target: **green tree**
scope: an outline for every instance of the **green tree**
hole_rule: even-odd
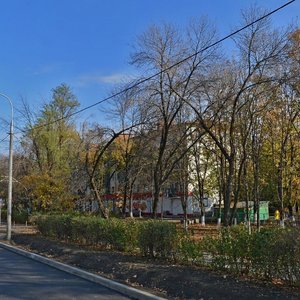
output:
[[[78,107],[79,103],[69,87],[64,83],[52,90],[52,97],[49,103],[45,104],[40,112],[36,115],[27,107],[25,107],[26,125],[26,132],[22,140],[22,145],[29,163],[26,174],[22,181],[28,183],[28,178],[35,177],[37,182],[33,185],[30,185],[31,190],[32,202],[40,204],[33,208],[38,209],[47,207],[48,211],[52,208],[59,209],[58,205],[53,205],[52,201],[57,201],[59,204],[63,198],[66,202],[73,198],[71,185],[72,181],[73,166],[75,165],[76,153],[79,141],[79,137],[71,117]],[[57,187],[55,190],[55,198],[42,204],[42,199],[40,191],[52,191],[53,187]],[[40,198],[37,202],[35,198]]]

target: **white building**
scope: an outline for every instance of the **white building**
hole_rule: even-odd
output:
[[[199,195],[199,187],[197,190],[198,177],[200,177],[204,185],[205,178],[212,176],[211,165],[211,155],[204,154],[203,143],[197,142],[193,147],[185,159],[185,163],[179,165],[177,170],[173,171],[175,175],[170,177],[160,196],[156,212],[159,214],[174,216],[183,215],[182,200],[182,193],[180,193],[179,185],[176,179],[178,170],[185,169],[184,174],[188,174],[187,185],[187,215],[196,215],[201,213],[200,200],[201,198],[203,203],[205,212],[210,212],[217,200],[217,196],[208,197],[202,190],[202,196]],[[142,175],[136,180],[133,188],[132,201],[132,210],[137,214],[140,209],[144,215],[152,214],[153,200],[152,192],[153,188],[150,176],[151,170],[146,169]],[[122,174],[115,171],[109,178],[110,178],[108,185],[108,193],[105,197],[108,206],[112,207],[121,206],[122,196]],[[185,147],[190,147],[191,145],[190,137],[187,137],[186,142],[182,144]],[[131,202],[127,198],[127,211],[130,211],[129,203]],[[190,128],[191,132],[195,129]],[[177,127],[174,132],[176,133]],[[192,134],[187,136],[192,136]]]

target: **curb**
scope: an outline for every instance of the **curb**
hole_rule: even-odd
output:
[[[98,275],[93,274],[75,267],[70,266],[42,256],[37,254],[32,253],[10,245],[0,242],[0,247],[26,257],[34,260],[48,265],[57,269],[71,274],[82,278],[89,281],[100,284],[108,288],[118,292],[133,299],[142,300],[166,300],[166,298],[159,297],[147,292],[139,290],[135,288],[114,281],[103,277]]]

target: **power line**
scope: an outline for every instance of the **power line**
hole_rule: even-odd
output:
[[[205,51],[219,44],[253,25],[266,18],[281,10],[295,1],[296,0],[292,0],[288,2],[273,10],[252,22],[240,28],[211,44],[201,49],[179,61],[168,67],[157,72],[150,76],[140,80],[124,89],[109,96],[104,98],[97,102],[81,109],[68,115],[47,123],[36,126],[33,128],[37,129],[54,124],[55,123],[83,112],[94,107],[99,105],[120,95],[160,75],[179,65]],[[25,130],[21,130],[21,132],[25,132],[29,129]]]
[[[9,136],[8,134],[6,137],[1,140],[0,139],[0,143],[4,142]]]

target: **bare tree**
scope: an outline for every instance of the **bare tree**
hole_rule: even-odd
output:
[[[123,198],[123,215],[125,216],[127,204],[127,200],[129,200],[129,206],[130,216],[133,217],[132,208],[132,203],[133,189],[138,177],[140,178],[142,171],[145,171],[145,167],[149,162],[145,161],[146,154],[145,154],[147,142],[147,139],[142,136],[143,131],[147,129],[150,120],[146,120],[148,116],[145,112],[145,108],[141,102],[138,94],[135,89],[130,89],[118,97],[113,100],[113,104],[114,110],[109,113],[114,117],[117,123],[120,123],[120,128],[125,131],[114,142],[111,147],[111,159],[116,162],[113,172],[115,172],[118,177],[119,183],[119,190],[115,192],[121,193]],[[140,124],[139,126],[135,126],[135,124]],[[126,128],[130,128],[127,131]]]
[[[238,60],[234,59],[218,69],[214,87],[208,86],[206,92],[200,91],[197,99],[185,99],[195,112],[200,123],[203,128],[209,135],[219,148],[226,162],[226,173],[224,197],[224,224],[229,226],[230,206],[233,191],[234,177],[237,158],[237,122],[240,111],[244,109],[249,99],[245,95],[252,91],[258,86],[262,86],[278,79],[274,70],[279,67],[284,58],[286,53],[287,37],[287,32],[270,31],[270,24],[268,20],[264,19],[248,28],[235,39],[236,45],[239,52]],[[245,23],[249,23],[255,19],[262,13],[255,10],[251,10],[243,14]],[[214,130],[215,125],[222,129],[222,136],[218,136]]]
[[[213,50],[204,54],[200,53],[181,63],[177,63],[192,53],[195,53],[209,44],[215,37],[215,33],[205,19],[201,21],[192,23],[187,32],[186,38],[182,37],[176,29],[170,25],[165,25],[161,27],[153,26],[138,39],[137,48],[132,58],[132,62],[139,67],[148,70],[158,72],[158,76],[154,78],[144,86],[147,97],[146,101],[151,108],[150,112],[156,116],[157,148],[155,158],[153,178],[154,186],[154,192],[153,211],[155,215],[161,191],[163,185],[167,180],[179,160],[184,157],[188,150],[185,148],[182,153],[178,155],[178,150],[183,148],[179,146],[184,142],[193,125],[186,122],[188,115],[185,118],[185,123],[183,126],[177,122],[179,114],[183,110],[184,104],[183,99],[193,93],[192,83],[199,83],[202,74],[206,74],[209,63],[215,55]],[[180,126],[186,128],[177,132],[175,140],[171,132],[176,130],[176,126]]]

